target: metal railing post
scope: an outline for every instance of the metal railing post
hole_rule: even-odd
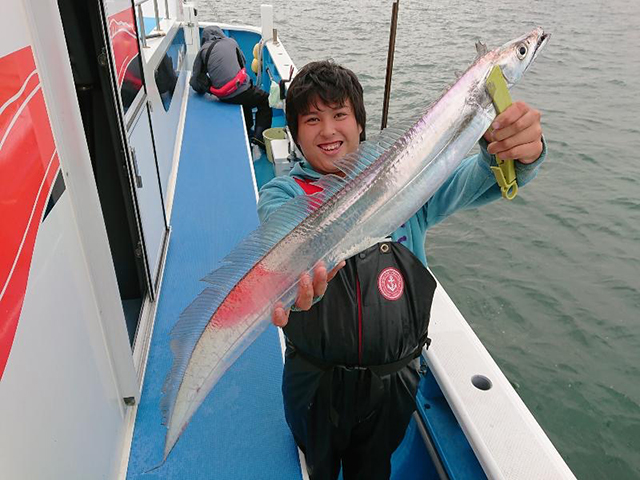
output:
[[[161,32],[159,13],[157,0],[153,0],[155,17],[156,23],[156,30],[159,32]]]
[[[143,48],[147,48],[146,35],[146,34],[143,15],[142,10],[142,3],[137,3],[138,20],[139,24],[140,35],[142,46]]]
[[[156,27],[151,33],[147,34],[145,29],[144,18],[142,10],[142,4],[147,2],[149,0],[135,0],[134,3],[137,8],[137,16],[138,16],[141,41],[143,48],[148,48],[147,39],[152,38],[164,36],[166,34],[161,30],[160,23],[159,12],[157,2],[157,0],[154,0],[154,6]]]

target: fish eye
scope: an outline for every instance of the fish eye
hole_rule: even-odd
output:
[[[516,48],[516,52],[519,59],[524,59],[527,53],[527,48],[525,44],[521,44]]]

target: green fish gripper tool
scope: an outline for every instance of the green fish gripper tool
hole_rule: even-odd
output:
[[[499,66],[494,66],[487,79],[486,86],[488,92],[492,99],[497,114],[501,113],[511,105],[512,101],[506,81]],[[511,200],[515,198],[518,191],[518,187],[516,179],[515,167],[513,159],[501,159],[496,155],[497,165],[490,167],[494,174],[497,182],[501,189],[502,195],[506,199]]]

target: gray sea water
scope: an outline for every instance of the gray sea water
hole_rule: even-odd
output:
[[[486,0],[400,0],[400,7],[389,119],[389,126],[421,113],[473,61],[478,38],[493,47],[526,33],[538,24],[553,35],[547,47],[512,95],[540,109],[550,154],[536,179],[512,202],[500,201],[482,209],[460,212],[428,233],[427,252],[432,269],[579,479],[640,479],[640,152],[640,2],[636,0],[507,0],[499,3]],[[380,128],[392,0],[330,1],[272,0],[279,35],[298,68],[313,60],[330,58],[356,71],[364,87],[370,133]],[[205,20],[260,25],[259,1],[200,0],[200,19]]]

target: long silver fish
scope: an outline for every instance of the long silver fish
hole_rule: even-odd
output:
[[[171,347],[174,354],[174,363],[165,383],[162,405],[167,431],[164,455],[165,460],[194,413],[226,370],[269,324],[275,303],[279,301],[290,307],[295,300],[301,273],[312,271],[323,260],[329,270],[340,261],[365,249],[387,236],[419,210],[457,167],[494,120],[496,113],[485,87],[487,76],[495,65],[500,66],[509,86],[514,85],[529,67],[547,42],[548,37],[540,27],[528,34],[492,51],[478,43],[478,59],[427,112],[405,130],[388,128],[375,139],[362,143],[357,152],[346,157],[338,163],[345,176],[328,175],[316,183],[323,191],[294,198],[272,215],[269,220],[246,238],[223,261],[222,266],[204,278],[213,285],[205,289],[182,314],[172,333]]]

